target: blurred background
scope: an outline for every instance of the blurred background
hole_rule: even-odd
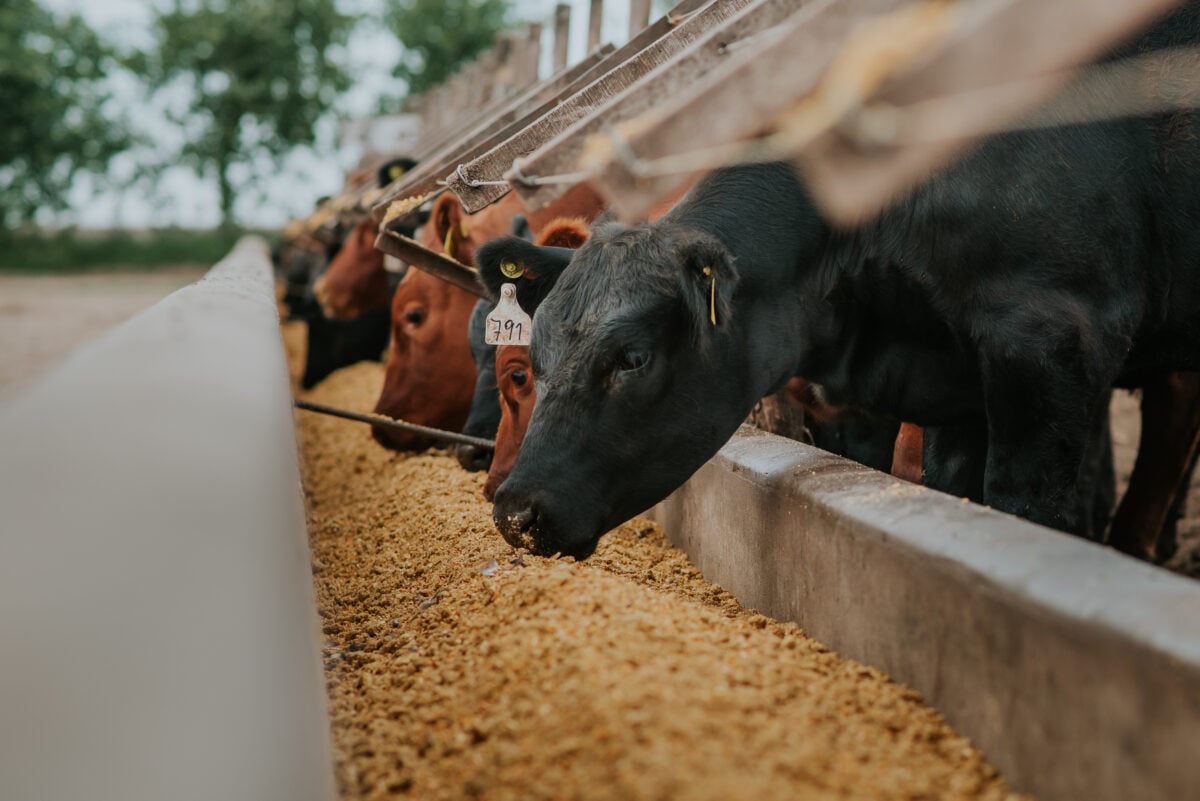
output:
[[[6,0],[0,7],[0,281],[0,396],[80,343],[200,275],[247,230],[273,237],[289,218],[307,216],[319,197],[336,193],[354,166],[381,153],[399,153],[419,135],[417,116],[405,112],[407,102],[491,46],[498,31],[543,22],[542,77],[550,73],[553,0]],[[573,0],[569,63],[582,58],[586,45],[587,0]],[[609,3],[601,40],[621,44],[627,37],[629,4]],[[651,12],[662,15],[673,3],[657,0]]]

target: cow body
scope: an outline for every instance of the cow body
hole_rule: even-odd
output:
[[[925,483],[1066,531],[1086,531],[1081,487],[1111,386],[1139,374],[1200,368],[1200,126],[1192,113],[997,136],[880,217],[852,230],[833,229],[820,218],[804,186],[786,164],[735,167],[713,173],[660,222],[633,227],[603,226],[570,262],[535,318],[532,358],[540,395],[522,451],[496,498],[495,522],[508,540],[547,552],[588,553],[602,532],[661,500],[718,450],[758,399],[797,374],[826,386],[857,407],[922,425]],[[1157,29],[1140,47],[1196,41],[1196,12],[1191,7]]]

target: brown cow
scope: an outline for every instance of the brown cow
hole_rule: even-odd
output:
[[[1128,554],[1151,561],[1169,556],[1174,544],[1172,536],[1179,502],[1186,496],[1200,445],[1200,373],[1169,373],[1146,380],[1144,385],[1141,406],[1142,429],[1136,460],[1128,488],[1113,518],[1109,538],[1110,545]]]
[[[387,307],[389,299],[388,275],[384,267],[384,254],[374,247],[379,225],[373,220],[369,219],[358,224],[346,238],[341,248],[314,286],[314,293],[326,318],[337,320],[353,319],[369,312]]]
[[[370,312],[387,308],[390,300],[391,288],[384,262],[384,255],[374,247],[379,225],[369,218],[357,224],[345,238],[340,249],[314,286],[314,294],[325,316],[334,320],[353,319]],[[400,157],[388,160],[373,172],[377,186],[382,189],[417,164],[412,158]],[[364,170],[354,175],[360,189],[372,173]],[[415,228],[406,231],[410,236]]]
[[[410,270],[392,298],[392,334],[383,387],[374,411],[381,414],[447,430],[460,430],[471,407],[476,375],[467,337],[468,322],[477,297],[419,270]],[[476,247],[510,232],[514,215],[527,213],[514,192],[475,215],[466,215],[456,196],[446,192],[435,201],[429,222],[422,230],[418,240],[429,249],[441,250],[465,265],[473,264]],[[604,208],[599,195],[587,185],[576,187],[546,209],[526,215],[531,229],[537,232],[561,210],[584,219],[594,219]],[[374,436],[383,446],[399,450],[421,450],[431,444],[425,437],[374,427]]]

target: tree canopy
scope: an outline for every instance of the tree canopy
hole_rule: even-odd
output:
[[[460,65],[491,47],[497,34],[510,27],[511,10],[509,0],[389,0],[385,17],[388,26],[405,48],[394,74],[407,82],[409,94],[419,94],[443,82],[455,72]]]
[[[39,208],[62,208],[71,182],[78,171],[103,172],[113,156],[131,145],[131,135],[123,120],[109,108],[111,97],[107,75],[120,67],[115,51],[78,16],[52,14],[34,0],[6,0],[0,7],[0,107],[4,120],[0,128],[0,228],[8,228],[31,218]]]
[[[173,97],[179,85],[187,89],[187,107],[172,114],[189,135],[180,157],[200,174],[217,178],[223,225],[232,225],[236,189],[231,171],[238,164],[251,165],[262,153],[277,159],[295,146],[314,143],[317,123],[350,84],[350,77],[336,57],[338,47],[345,44],[356,19],[340,11],[335,0],[177,0],[173,8],[159,13],[155,23],[156,47],[137,64],[154,88],[170,87]]]

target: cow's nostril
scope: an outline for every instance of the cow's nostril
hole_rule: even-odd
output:
[[[496,503],[493,510],[493,517],[497,528],[507,542],[515,547],[535,548],[533,533],[538,523],[539,515],[535,506],[527,500],[512,498],[502,498],[502,493],[498,491]]]
[[[536,512],[532,509],[527,507],[508,513],[507,518],[507,522],[510,528],[523,532],[529,530],[536,521]]]

